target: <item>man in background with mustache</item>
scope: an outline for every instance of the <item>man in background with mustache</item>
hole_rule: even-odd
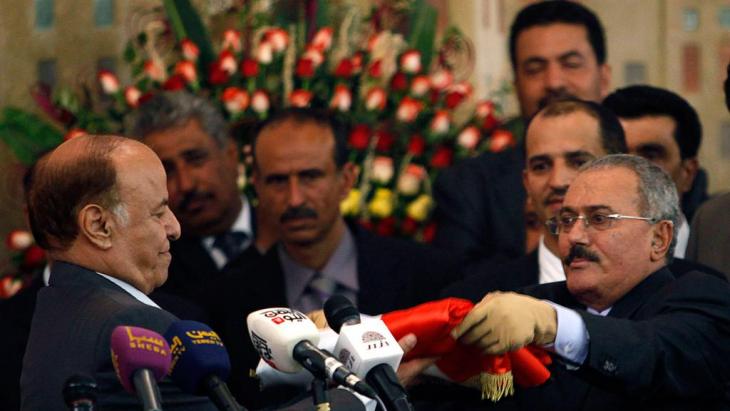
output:
[[[171,246],[172,259],[167,283],[152,295],[160,305],[184,319],[195,319],[207,322],[208,293],[202,291],[221,279],[225,268],[243,272],[248,264],[247,259],[233,260],[247,249],[254,239],[253,209],[238,188],[238,146],[229,134],[228,126],[220,113],[206,100],[181,91],[162,93],[154,96],[140,106],[134,118],[130,134],[150,147],[160,158],[167,174],[167,187],[170,197],[170,207],[180,222],[183,237]],[[255,254],[252,246],[248,254]]]
[[[312,109],[290,108],[274,114],[260,125],[254,138],[254,183],[259,201],[259,207],[272,215],[277,223],[278,243],[272,247],[252,270],[252,276],[230,276],[221,295],[222,311],[214,316],[224,323],[216,324],[230,352],[234,368],[230,386],[242,402],[256,385],[250,377],[249,369],[256,367],[258,356],[247,337],[245,313],[261,308],[276,306],[288,306],[304,312],[321,310],[324,302],[334,294],[344,295],[351,299],[363,314],[378,314],[410,306],[437,298],[440,288],[458,278],[459,262],[442,251],[419,244],[375,235],[357,225],[346,222],[340,212],[340,204],[356,181],[357,167],[348,161],[347,127],[328,113]]]
[[[512,291],[525,286],[565,280],[565,276],[559,259],[557,238],[548,231],[546,223],[556,216],[562,206],[564,195],[582,165],[594,159],[608,154],[625,153],[627,149],[623,130],[618,118],[609,110],[594,102],[572,99],[566,99],[553,102],[538,112],[528,125],[525,140],[526,166],[522,173],[524,187],[536,213],[541,227],[541,235],[538,248],[525,256],[506,262],[486,259],[470,264],[466,270],[465,279],[450,286],[443,292],[444,296],[454,296],[479,301],[488,291]]]
[[[521,115],[503,126],[511,131],[519,142],[517,146],[499,153],[486,152],[472,159],[467,159],[440,174],[434,187],[436,206],[435,217],[438,224],[434,245],[463,253],[476,260],[489,257],[516,258],[532,250],[534,243],[527,241],[525,215],[526,194],[522,186],[522,171],[525,165],[524,147],[522,143],[526,122],[551,101],[567,97],[599,102],[609,91],[611,71],[606,61],[606,47],[603,27],[595,14],[583,5],[570,1],[535,2],[522,9],[515,18],[510,29],[509,48],[515,90],[519,103]]]
[[[514,397],[501,400],[498,409],[533,410],[614,410],[618,409],[667,410],[725,409],[730,378],[730,285],[724,277],[693,270],[678,275],[666,267],[672,257],[680,210],[675,184],[663,170],[638,156],[610,155],[584,165],[568,189],[554,227],[567,281],[540,285],[523,290],[523,294],[497,292],[488,294],[451,333],[464,344],[473,344],[490,354],[499,354],[531,344],[544,347],[552,353],[551,378],[541,386],[530,388],[517,387]],[[458,410],[470,409],[459,403]]]

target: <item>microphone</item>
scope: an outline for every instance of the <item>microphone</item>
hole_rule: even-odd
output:
[[[117,326],[113,331],[111,337],[111,354],[114,367],[123,388],[130,393],[135,394],[142,400],[144,411],[162,411],[161,397],[157,382],[163,379],[168,372],[171,361],[170,347],[163,337],[155,332],[141,327],[123,326]]]
[[[182,390],[195,395],[207,395],[213,402],[219,410],[232,411],[246,411],[243,407],[237,403],[225,382],[230,374],[231,365],[228,354],[218,334],[205,324],[193,321],[177,321],[171,325],[165,333],[165,337],[170,344],[172,356],[170,375],[172,379]]]
[[[403,351],[385,324],[382,320],[370,320],[361,324],[359,312],[349,299],[341,295],[334,295],[324,303],[324,312],[328,323],[332,329],[340,334],[334,351],[335,355],[350,369],[360,377],[365,379],[376,391],[383,400],[385,407],[388,411],[412,411],[413,407],[408,400],[406,390],[400,383],[395,372],[403,356]]]
[[[251,340],[263,360],[276,369],[283,372],[294,373],[304,367],[317,378],[327,379],[351,389],[358,393],[371,398],[375,398],[376,394],[370,386],[359,378],[329,353],[319,349],[316,345],[319,341],[318,331],[314,323],[303,313],[287,308],[267,308],[250,313],[247,318],[247,323]]]
[[[97,383],[93,378],[83,375],[75,375],[68,378],[64,384],[63,393],[64,401],[71,411],[94,411],[96,400]]]

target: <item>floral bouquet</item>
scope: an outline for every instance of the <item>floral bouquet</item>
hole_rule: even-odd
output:
[[[343,214],[384,235],[394,235],[428,241],[433,237],[434,225],[429,220],[433,206],[430,188],[438,172],[458,159],[487,150],[499,151],[515,143],[511,133],[500,128],[499,108],[489,100],[474,102],[472,85],[464,80],[466,64],[457,57],[468,52],[467,41],[454,30],[449,30],[435,48],[436,13],[422,0],[396,2],[392,5],[375,5],[364,18],[357,7],[348,7],[339,19],[314,19],[326,13],[327,1],[295,1],[301,9],[294,21],[274,23],[270,2],[247,1],[227,13],[235,18],[233,24],[224,24],[218,39],[213,42],[197,11],[186,0],[165,2],[163,15],[146,23],[129,42],[123,56],[131,69],[131,80],[123,85],[115,73],[105,70],[98,72],[96,84],[83,86],[80,90],[35,88],[34,97],[46,114],[64,129],[66,140],[82,133],[125,132],[125,118],[153,94],[164,90],[184,90],[206,97],[219,106],[235,129],[246,130],[246,126],[266,118],[275,109],[288,106],[328,108],[350,124],[351,161],[359,165],[358,183],[341,205]],[[408,33],[386,25],[398,13],[407,15]],[[27,152],[15,150],[21,158],[33,157]],[[62,142],[58,135],[46,147]],[[238,136],[245,148],[248,136]],[[4,121],[0,117],[0,139]]]

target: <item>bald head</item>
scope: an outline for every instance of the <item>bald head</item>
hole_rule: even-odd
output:
[[[114,209],[120,205],[118,192],[116,188],[117,168],[113,158],[121,151],[147,151],[154,155],[147,147],[140,143],[123,137],[113,136],[86,135],[66,141],[40,160],[34,171],[33,180],[28,193],[28,211],[31,228],[38,244],[46,250],[63,250],[68,248],[78,234],[77,217],[78,213],[86,204],[96,203],[105,208]]]

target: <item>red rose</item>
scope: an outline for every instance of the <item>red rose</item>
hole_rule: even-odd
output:
[[[185,81],[189,83],[196,82],[197,80],[197,73],[195,65],[193,62],[185,60],[178,62],[175,66],[174,71],[175,75],[182,76]]]
[[[133,86],[126,86],[124,93],[125,101],[130,107],[135,108],[140,104],[140,99],[142,95],[141,91],[137,87]]]
[[[397,72],[393,77],[391,81],[391,89],[395,91],[402,91],[408,88],[408,81],[406,75],[401,72]]]
[[[425,227],[423,233],[423,239],[425,243],[432,243],[435,237],[437,227],[435,223],[432,222]]]
[[[301,58],[297,63],[295,71],[296,75],[303,78],[311,78],[314,74],[314,65],[312,60],[307,58]]]
[[[353,149],[360,150],[364,150],[368,147],[370,139],[371,132],[368,126],[363,124],[358,124],[360,125],[355,126],[351,132],[349,138],[349,144]]]
[[[258,75],[259,71],[258,63],[254,59],[247,58],[242,61],[241,66],[241,71],[244,77],[254,77]]]
[[[213,85],[219,85],[227,83],[229,79],[229,74],[221,68],[220,64],[216,62],[211,63],[209,73],[209,82]]]
[[[185,87],[186,81],[182,75],[176,74],[169,78],[162,86],[163,90],[172,91],[183,89]]]
[[[451,109],[455,108],[457,106],[465,99],[466,95],[456,91],[452,91],[446,94],[445,103],[448,108]]]
[[[401,232],[406,235],[410,236],[412,235],[417,231],[419,223],[410,217],[407,217],[402,221],[401,226]]]
[[[453,154],[452,150],[445,146],[440,146],[435,152],[431,159],[431,166],[438,168],[445,168],[451,165]]]
[[[197,61],[198,57],[200,53],[199,49],[196,44],[189,39],[186,38],[181,41],[180,45],[181,49],[184,59],[193,62]]]
[[[45,254],[42,248],[36,245],[31,245],[25,252],[23,256],[23,266],[30,269],[42,266],[45,261]]]
[[[493,152],[499,152],[513,145],[514,145],[514,138],[511,132],[506,130],[500,129],[494,131],[490,139],[490,145],[489,149]]]
[[[395,222],[396,222],[394,217],[386,217],[378,222],[376,228],[376,233],[381,236],[388,237],[393,235],[395,231]]]
[[[290,104],[295,107],[307,107],[310,103],[313,96],[312,92],[302,89],[298,89],[291,92],[289,99]]]
[[[393,134],[386,131],[380,131],[376,132],[377,141],[376,146],[376,150],[381,151],[389,151],[391,148],[395,141]]]
[[[337,77],[344,78],[348,78],[352,75],[354,70],[354,66],[351,60],[347,58],[343,58],[339,63],[336,68],[334,74]]]
[[[378,78],[381,76],[382,72],[381,65],[381,60],[377,60],[372,63],[371,64],[368,70],[368,74],[372,77],[374,78]]]
[[[424,152],[426,144],[425,140],[422,136],[418,135],[413,135],[410,140],[408,146],[408,152],[414,156],[420,156]]]
[[[484,119],[483,123],[482,124],[482,129],[486,130],[487,131],[499,126],[499,120],[491,113],[489,113]]]

